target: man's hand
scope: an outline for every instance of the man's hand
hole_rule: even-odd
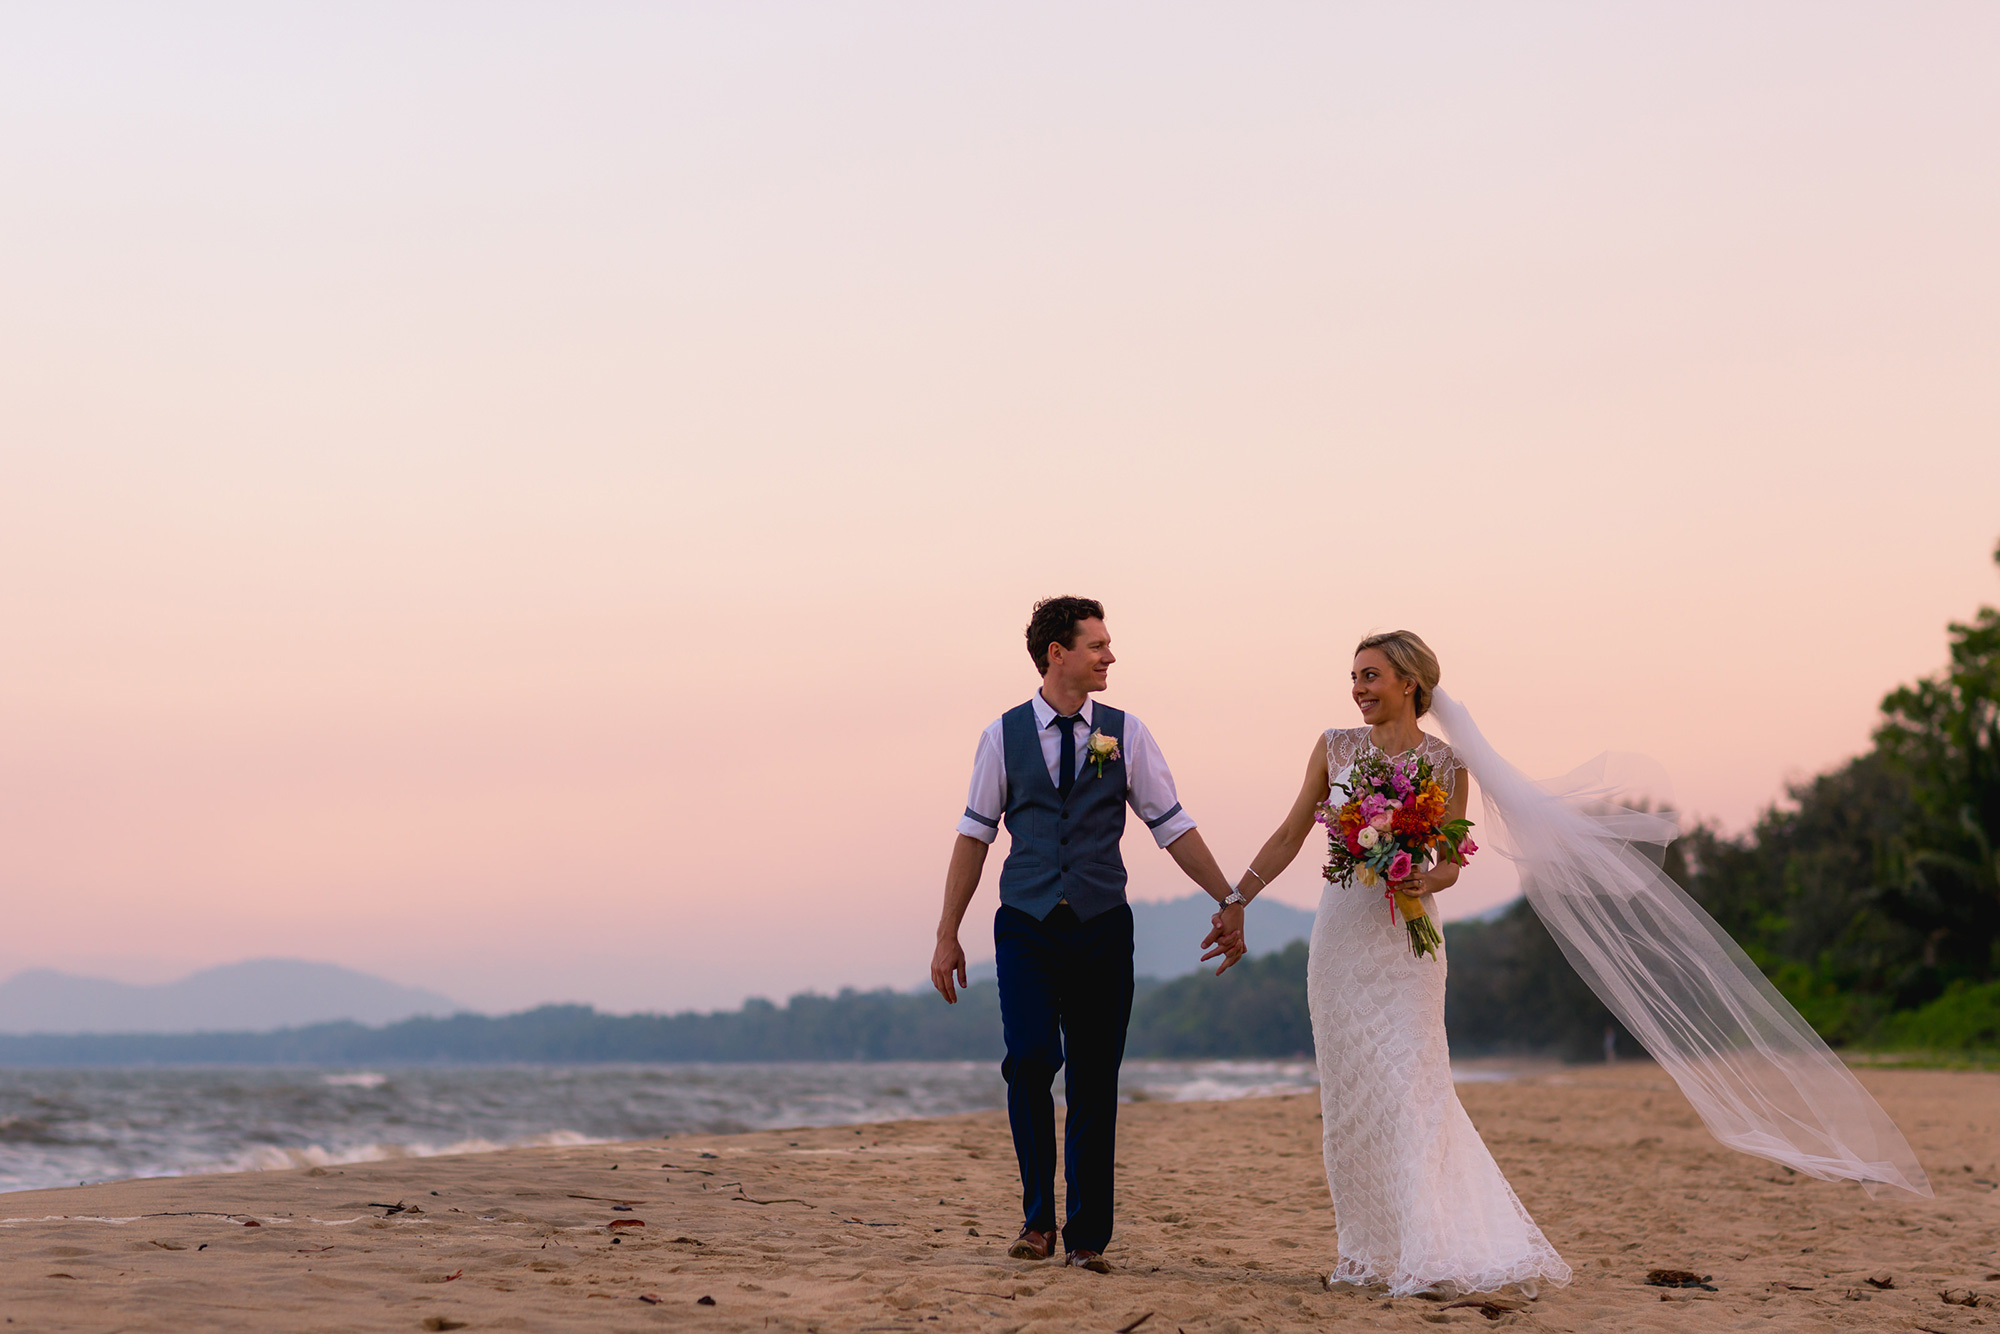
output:
[[[1216,958],[1224,959],[1215,972],[1219,976],[1240,960],[1247,951],[1243,929],[1245,905],[1239,903],[1225,906],[1213,916],[1211,930],[1201,943],[1206,952],[1200,957],[1204,962]]]
[[[943,909],[937,931],[937,940],[930,971],[933,985],[948,1004],[957,1002],[957,988],[967,985],[966,960],[958,940],[959,929],[978,884],[989,845],[960,833],[955,839],[946,879]]]
[[[958,987],[967,986],[966,959],[956,935],[938,940],[929,974],[933,985],[948,1003],[956,1004]]]
[[[1198,829],[1189,829],[1168,845],[1167,850],[1189,877],[1219,904],[1232,891]],[[1212,931],[1202,940],[1203,960],[1220,957],[1225,960],[1216,972],[1218,976],[1239,960],[1245,949],[1242,936],[1243,904],[1233,904],[1224,909],[1214,917]]]

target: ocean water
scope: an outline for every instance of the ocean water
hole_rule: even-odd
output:
[[[947,1115],[1003,1107],[1005,1092],[996,1064],[985,1062],[616,1065],[384,1068],[367,1070],[257,1067],[0,1070],[0,1190],[34,1189],[122,1178],[321,1165],[534,1145],[559,1145]],[[1312,1065],[1295,1061],[1130,1062],[1123,1067],[1122,1092],[1130,1100],[1208,1100],[1315,1088]]]
[[[987,1062],[907,1062],[467,1067],[0,1069],[0,1191],[56,1187],[121,1178],[313,1166],[525,1146],[577,1144],[950,1115],[1004,1107],[1005,1089],[995,1064]],[[1213,1100],[1312,1091],[1317,1085],[1311,1062],[1295,1061],[1127,1061],[1120,1085],[1129,1102]],[[1459,1081],[1509,1078],[1508,1069],[1488,1067],[1455,1070]]]

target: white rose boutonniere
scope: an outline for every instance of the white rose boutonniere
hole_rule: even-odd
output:
[[[1099,730],[1093,730],[1085,744],[1086,759],[1095,764],[1097,776],[1101,778],[1105,764],[1119,759],[1120,753],[1118,739],[1108,735]]]

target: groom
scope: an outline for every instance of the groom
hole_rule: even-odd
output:
[[[1119,846],[1128,803],[1186,874],[1223,907],[1203,958],[1223,957],[1218,974],[1240,959],[1243,898],[1231,888],[1176,796],[1173,778],[1158,747],[1139,718],[1088,699],[1106,688],[1113,657],[1102,606],[1094,600],[1059,596],[1035,604],[1027,631],[1027,649],[1043,679],[1038,693],[988,726],[978,743],[968,802],[949,865],[930,979],[949,1004],[968,980],[958,930],[977,888],[989,846],[1004,818],[1012,843],[1000,876],[995,941],[1010,1121],[1023,1187],[1024,1227],[1008,1253],[1015,1258],[1046,1260],[1055,1242],[1053,1078],[1064,1067],[1067,1110],[1064,1147],[1067,1216],[1062,1231],[1068,1265],[1108,1273],[1102,1253],[1111,1238],[1118,1077],[1133,997],[1133,921]]]

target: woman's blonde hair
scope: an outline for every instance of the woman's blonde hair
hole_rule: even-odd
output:
[[[1416,716],[1421,717],[1429,711],[1433,693],[1439,684],[1441,673],[1437,656],[1420,637],[1412,632],[1399,630],[1368,635],[1358,644],[1355,653],[1373,649],[1382,653],[1401,677],[1417,682],[1414,697]]]

